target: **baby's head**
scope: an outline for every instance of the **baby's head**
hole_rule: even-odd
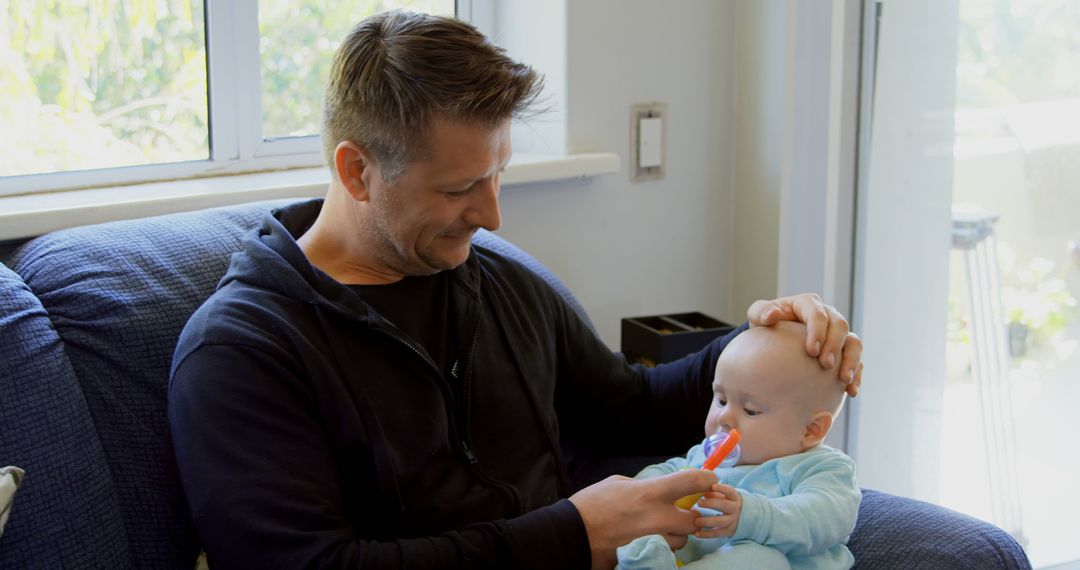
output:
[[[774,458],[800,453],[819,444],[828,433],[845,399],[845,386],[838,378],[836,371],[822,369],[817,360],[805,352],[806,326],[800,323],[781,322],[773,326],[754,327],[740,334],[728,344],[718,361],[713,384],[714,398],[705,425],[706,436],[721,427],[738,429],[742,435],[739,464],[759,464]]]

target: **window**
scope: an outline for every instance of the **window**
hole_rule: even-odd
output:
[[[901,2],[878,1],[880,29],[875,43],[877,73],[864,78],[872,86],[867,183],[861,198],[864,243],[857,280],[859,333],[870,340],[862,358],[873,375],[859,399],[858,456],[860,484],[938,503],[997,524],[1022,542],[1035,568],[1076,568],[1080,557],[1071,516],[1080,509],[1080,497],[1060,490],[1074,485],[1080,468],[1070,437],[1080,426],[1074,407],[1080,396],[1080,273],[1080,133],[1080,8],[1074,0],[961,0],[947,4],[933,0],[905,0]]]
[[[332,54],[351,26],[372,13],[399,8],[449,15],[471,15],[469,3],[451,0],[345,0],[329,4],[312,0],[130,0],[123,2],[78,2],[5,2],[0,25],[0,133],[0,195],[38,191],[324,164],[318,139],[323,94]]]
[[[171,2],[98,3],[94,10],[76,3],[11,2],[0,23],[3,63],[0,72],[0,129],[9,135],[0,138],[0,175],[7,176],[209,159],[204,13],[201,1],[175,0]]]

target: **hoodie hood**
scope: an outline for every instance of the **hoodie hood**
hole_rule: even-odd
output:
[[[228,270],[218,285],[219,290],[235,282],[276,292],[302,302],[316,305],[354,319],[375,320],[374,311],[353,291],[310,263],[297,241],[314,223],[325,201],[321,198],[296,203],[273,210],[265,216],[261,225],[243,238],[241,252],[233,254]],[[475,252],[471,251],[465,263],[451,270],[453,277],[473,295],[479,295],[479,270]]]

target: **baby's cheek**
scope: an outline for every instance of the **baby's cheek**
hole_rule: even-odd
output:
[[[706,437],[715,433],[719,426],[719,412],[716,405],[714,403],[710,408],[704,427],[704,432]]]

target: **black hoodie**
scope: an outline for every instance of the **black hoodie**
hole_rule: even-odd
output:
[[[469,357],[457,379],[443,374],[423,349],[364,303],[356,293],[310,265],[295,241],[315,220],[322,201],[310,201],[273,212],[244,242],[217,291],[192,317],[182,333],[174,358],[169,394],[169,416],[184,492],[209,559],[216,568],[589,568],[590,554],[584,526],[572,502],[564,448],[611,455],[661,453],[684,448],[699,437],[710,398],[713,365],[728,337],[679,362],[648,370],[629,366],[608,348],[547,283],[517,262],[475,245],[467,261],[450,272],[456,319],[471,340]]]

